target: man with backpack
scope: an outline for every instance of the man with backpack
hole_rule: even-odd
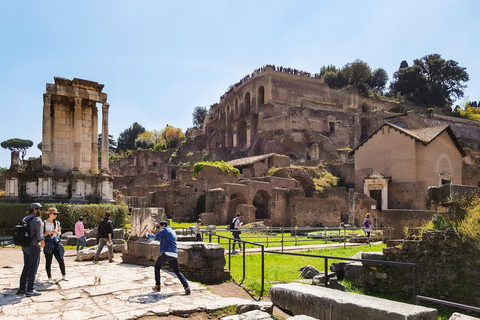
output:
[[[42,229],[42,222],[40,217],[43,211],[43,206],[39,203],[32,203],[30,207],[29,214],[25,219],[28,226],[28,234],[31,239],[30,243],[28,245],[22,246],[22,250],[24,258],[24,265],[20,280],[20,285],[17,293],[18,295],[33,296],[41,295],[42,294],[34,289],[34,283],[39,264],[41,248],[45,246]]]

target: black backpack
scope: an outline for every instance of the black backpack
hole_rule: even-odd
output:
[[[230,229],[232,230],[235,229],[235,223],[237,219],[234,219],[230,225],[229,228]]]
[[[32,240],[32,238],[29,231],[30,227],[30,222],[36,217],[32,217],[27,221],[25,217],[20,223],[15,226],[14,231],[13,240],[15,245],[20,246],[29,246]]]

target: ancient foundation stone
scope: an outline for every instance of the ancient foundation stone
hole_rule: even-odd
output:
[[[181,272],[185,275],[188,280],[206,283],[225,281],[231,279],[230,271],[224,268],[226,263],[224,254],[224,250],[218,243],[190,242],[177,242],[178,260]],[[141,238],[137,240],[129,240],[127,243],[127,250],[124,251],[122,258],[124,263],[129,263],[148,266],[153,266],[158,256],[160,243],[156,241],[149,240],[145,238]]]
[[[351,319],[360,320],[382,320],[386,319],[393,320],[407,319],[412,320],[437,320],[437,312],[435,309],[422,307],[374,297],[362,295],[321,287],[302,284],[291,283],[275,285],[270,288],[270,297],[274,305],[295,315],[306,315],[320,319],[339,320]]]

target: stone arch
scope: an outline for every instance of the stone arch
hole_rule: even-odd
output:
[[[171,180],[176,180],[177,176],[177,173],[175,169],[172,169],[171,172],[170,176]]]
[[[238,141],[237,142],[237,146],[241,149],[245,148],[247,144],[247,125],[245,121],[243,120],[242,120],[238,123],[237,128],[237,137]]]
[[[229,148],[233,147],[233,128],[232,124],[234,120],[234,116],[233,111],[228,115],[227,124],[227,141],[226,146],[227,144]]]
[[[238,101],[238,97],[236,97],[235,100],[234,118],[238,118],[240,113],[239,112]]]
[[[303,175],[301,174],[295,174],[295,173],[291,175],[291,177],[299,182],[305,194],[305,197],[313,197],[313,194],[315,190],[315,185],[312,180],[307,174]]]
[[[269,207],[270,194],[266,191],[263,190],[259,190],[255,195],[253,201],[253,207],[254,205],[256,209],[255,212],[255,218],[258,219],[268,219],[270,218]]]
[[[258,94],[257,101],[258,101],[257,105],[259,106],[265,103],[265,90],[263,86],[260,86],[258,89]]]
[[[366,118],[362,118],[360,122],[361,129],[360,140],[361,141],[365,140],[372,132],[371,127],[371,123],[370,119]]]
[[[245,116],[248,116],[250,113],[251,104],[250,99],[250,94],[248,91],[245,95],[244,99],[244,103],[245,113],[244,111]]]
[[[451,173],[453,172],[453,167],[451,161],[447,155],[445,154],[441,154],[438,159],[436,165],[436,172],[437,172],[439,176],[438,185],[442,185],[442,178],[443,180],[447,180],[452,181],[452,177]]]
[[[237,210],[236,209],[238,205],[243,204],[247,204],[247,201],[245,197],[242,193],[235,193],[230,196],[230,198],[228,204],[227,215],[228,223],[230,223],[232,219],[233,219],[237,212]]]

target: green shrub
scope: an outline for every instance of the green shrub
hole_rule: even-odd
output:
[[[55,207],[60,213],[58,219],[64,229],[73,229],[75,224],[80,216],[84,217],[83,221],[86,228],[92,228],[97,227],[99,223],[105,217],[105,212],[110,211],[114,227],[119,228],[124,227],[128,222],[128,207],[124,205],[104,204],[89,204],[85,205],[65,203],[42,203],[46,211],[49,207]],[[30,203],[0,203],[0,228],[12,228],[25,217],[30,206]],[[41,219],[46,219],[46,215],[45,212]]]
[[[230,174],[230,172],[234,176],[240,175],[240,171],[231,165],[229,165],[225,162],[223,160],[221,161],[217,161],[213,162],[207,161],[202,162],[198,162],[194,164],[194,169],[193,176],[196,177],[201,170],[206,166],[210,166],[218,168],[224,173]]]

